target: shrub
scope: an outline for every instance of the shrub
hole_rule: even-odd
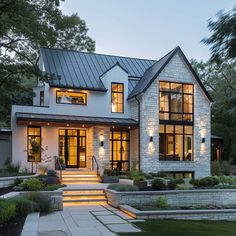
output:
[[[61,184],[51,184],[53,185],[48,185],[43,188],[43,191],[53,191],[66,186],[67,185]]]
[[[161,196],[162,197],[159,197],[156,201],[156,207],[162,209],[167,208],[168,207],[167,200],[166,198]]]
[[[147,179],[153,179],[153,176],[152,175],[148,173],[144,173],[144,177]]]
[[[39,164],[41,165],[38,165],[38,171],[40,175],[45,175],[48,169],[48,166],[43,164]]]
[[[130,179],[132,178],[128,175],[119,175],[120,179]]]
[[[182,179],[175,179],[177,185],[178,184],[184,184],[184,180]]]
[[[199,187],[209,187],[214,186],[219,184],[219,182],[218,178],[209,176],[201,179],[200,179],[199,183]]]
[[[179,190],[192,190],[193,189],[193,185],[191,184],[178,184],[177,187]]]
[[[219,161],[212,161],[211,164],[211,173],[212,175],[216,175],[217,176],[222,175],[222,173],[221,166]]]
[[[35,178],[31,178],[24,180],[20,185],[21,188],[22,186],[24,190],[33,191],[37,191],[41,190],[44,186],[43,182],[39,179]]]
[[[20,169],[20,163],[19,162],[15,164],[13,163],[11,163],[10,159],[9,159],[5,161],[5,166],[8,172],[13,173],[18,173]]]
[[[9,220],[15,216],[16,212],[16,205],[8,201],[2,200],[0,202],[0,224],[4,224],[8,222]]]
[[[118,184],[110,184],[108,187],[108,189],[114,190],[120,192],[133,191],[137,191],[138,189],[137,187],[132,185]]]
[[[37,203],[34,202],[26,198],[22,197],[17,197],[10,200],[10,201],[16,205],[16,210],[18,214],[23,215],[27,215],[29,213],[34,212],[37,208]]]
[[[140,175],[141,176],[137,176],[132,179],[135,181],[144,181],[145,179],[145,177]]]
[[[165,186],[164,179],[162,178],[155,178],[152,183],[152,188],[155,190],[165,190],[166,188],[166,184]]]
[[[168,188],[168,189],[172,190],[176,189],[177,185],[177,181],[174,179],[170,179],[167,186]]]
[[[16,178],[14,182],[14,186],[20,185],[23,181],[23,179]]]
[[[103,175],[106,176],[116,176],[116,171],[114,169],[107,168],[105,169],[104,170],[104,171]]]
[[[199,185],[199,180],[197,179],[191,179],[189,183],[193,185],[194,187],[198,187]]]
[[[225,175],[229,175],[231,170],[230,165],[228,161],[222,161],[221,164],[221,170],[224,176]]]

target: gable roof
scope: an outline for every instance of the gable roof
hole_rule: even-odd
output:
[[[205,94],[209,100],[209,101],[213,102],[213,100],[210,95],[205,88],[200,79],[194,70],[184,54],[179,46],[176,47],[176,48],[171,51],[154,64],[146,71],[129,96],[128,99],[130,99],[146,91],[147,89],[162,71],[177,52],[182,57],[190,70]]]
[[[121,68],[127,72],[129,77],[136,77],[141,78],[146,70],[153,64],[155,63],[155,60],[151,60],[116,56],[107,55],[76,51],[50,48],[41,48],[40,50],[41,58],[43,61],[45,71],[54,78],[49,80],[49,84],[51,87],[68,88],[74,88],[92,90],[102,91],[106,91],[106,89],[101,81],[100,77],[110,69],[118,64]]]

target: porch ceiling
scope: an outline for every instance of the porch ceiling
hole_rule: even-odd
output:
[[[57,126],[72,126],[81,127],[99,125],[112,126],[113,128],[124,127],[132,129],[138,127],[138,122],[133,119],[120,118],[98,117],[79,116],[61,115],[48,114],[26,113],[16,112],[15,117],[16,115],[16,123],[19,125],[24,125]]]

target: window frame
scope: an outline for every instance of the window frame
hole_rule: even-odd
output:
[[[27,126],[27,162],[36,162],[34,161],[30,161],[29,158],[29,137],[40,137],[40,147],[42,144],[42,127],[40,126]],[[29,128],[39,128],[40,131],[40,135],[29,135]],[[42,152],[40,149],[40,160],[39,162],[43,161],[42,160],[42,155],[41,157],[42,153]]]
[[[111,112],[114,113],[124,113],[124,83],[116,82],[112,82],[111,85]],[[123,111],[119,112],[112,111],[112,101],[113,93],[117,94],[121,94],[123,95],[122,104],[122,110]],[[122,85],[123,89],[122,92],[114,91],[112,89],[113,85]]]
[[[166,145],[166,135],[169,134],[173,135],[173,155],[174,159],[172,160],[168,160],[166,157],[166,149],[164,155],[164,159],[160,159],[160,131],[159,132],[159,161],[171,161],[186,162],[190,162],[194,161],[194,126],[192,125],[187,124],[169,123],[160,123],[159,126],[162,125],[164,125],[164,133],[163,133],[165,138],[164,143],[165,147]],[[181,126],[183,127],[183,131],[181,135],[182,135],[182,149],[183,155],[182,160],[176,160],[176,154],[175,156],[176,148],[176,135],[178,135],[178,133],[176,133],[176,126]],[[185,150],[184,145],[185,147],[185,136],[188,136],[186,135],[191,135],[192,137],[192,149],[191,160],[185,160],[184,154]],[[173,133],[166,133],[166,125],[173,125]],[[185,134],[185,127],[189,127],[187,126],[192,127],[192,134]],[[159,129],[160,130],[160,126]]]
[[[159,81],[159,116],[160,118],[160,114],[167,114],[169,115],[169,119],[162,119],[158,118],[162,121],[183,122],[189,123],[193,123],[194,121],[194,84],[188,83],[177,82],[167,81]],[[182,112],[172,112],[171,100],[171,95],[174,94],[180,94],[182,97],[181,102],[182,100],[182,107],[181,105]],[[160,110],[160,102],[161,104],[160,97],[160,92],[168,94],[168,112]],[[192,96],[192,113],[184,112],[184,95],[188,95]],[[182,88],[182,90],[181,92],[175,91],[171,91],[171,84],[181,84]],[[188,93],[183,91],[184,84],[185,85],[191,85],[192,87],[192,93]],[[165,83],[169,83],[169,90],[163,90],[160,88],[160,84],[161,82]],[[182,118],[181,120],[171,119],[172,117],[172,115],[181,115]],[[183,119],[184,117],[184,115],[190,115],[192,116],[192,120],[191,121],[185,120]]]
[[[60,104],[73,105],[81,105],[86,106],[87,104],[87,94],[86,92],[74,91],[61,90],[57,90],[56,93],[56,104]],[[85,103],[75,104],[77,103],[72,103],[58,102],[57,100],[58,96],[58,92],[74,93],[84,94],[85,96]]]

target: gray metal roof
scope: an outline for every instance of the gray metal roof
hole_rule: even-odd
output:
[[[119,118],[99,117],[77,116],[65,115],[43,114],[31,113],[26,113],[16,112],[16,114],[15,114],[17,122],[24,121],[46,122],[65,123],[70,123],[79,124],[77,123],[86,124],[100,124],[105,125],[124,126],[138,126],[138,122],[132,119],[123,118]]]
[[[126,72],[127,70],[129,77],[137,77],[141,78],[146,70],[156,62],[154,60],[150,60],[133,58],[117,56],[106,55],[91,53],[68,50],[57,49],[49,48],[41,48],[41,58],[43,61],[46,72],[53,76],[53,80],[48,81],[51,87],[79,88],[84,89],[98,90],[107,91],[99,77],[118,63]]]

